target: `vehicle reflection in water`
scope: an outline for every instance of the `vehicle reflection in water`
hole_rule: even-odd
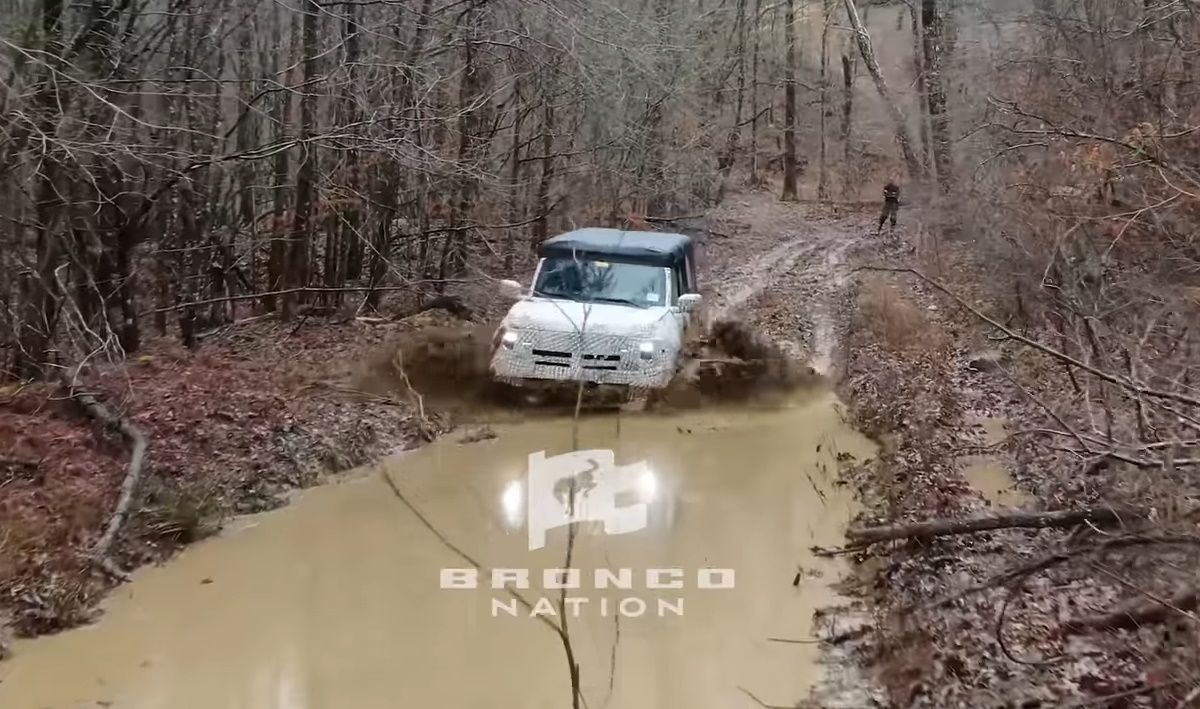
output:
[[[520,529],[525,523],[523,499],[523,483],[519,481],[511,481],[505,488],[501,498],[501,508],[506,529],[513,531]]]
[[[497,438],[465,446],[446,438],[382,466],[438,533],[434,535],[397,500],[376,471],[301,493],[289,507],[233,522],[221,537],[195,545],[165,565],[140,570],[105,603],[105,615],[91,627],[15,644],[13,659],[0,664],[0,708],[27,709],[107,706],[115,709],[392,709],[402,707],[561,709],[571,702],[560,637],[527,614],[493,616],[490,583],[473,590],[440,588],[439,570],[469,566],[446,542],[492,569],[529,569],[531,580],[564,565],[567,527],[550,529],[543,549],[530,552],[525,527],[528,456],[540,450],[550,457],[578,449],[612,450],[618,466],[644,461],[653,472],[640,474],[631,497],[650,502],[647,528],[608,536],[600,524],[581,525],[570,564],[583,575],[581,613],[569,621],[586,704],[611,709],[744,707],[743,686],[770,705],[793,706],[819,676],[817,644],[768,643],[767,637],[809,638],[813,609],[835,603],[839,561],[813,557],[810,546],[836,546],[853,511],[849,491],[835,483],[838,458],[873,456],[872,445],[842,423],[832,394],[816,392],[782,410],[707,410],[667,416],[584,417],[575,432],[569,418],[496,425]],[[631,569],[636,588],[599,590],[589,580],[601,569]],[[697,588],[696,573],[708,569],[736,569],[736,587],[717,591]],[[680,590],[647,590],[645,575],[652,569],[680,569],[686,582]],[[604,615],[602,609],[651,609],[639,617]],[[797,589],[790,584],[797,562],[811,572]],[[681,614],[654,615],[660,601],[679,608]],[[529,597],[559,596],[534,587]]]
[[[500,507],[505,530],[511,532],[520,531],[526,523],[525,490],[525,483],[521,480],[514,480],[506,484],[500,496]],[[659,492],[660,484],[658,475],[652,469],[647,469],[638,477],[636,489],[636,502],[647,504],[661,502]],[[585,491],[577,494],[587,496],[589,492]]]

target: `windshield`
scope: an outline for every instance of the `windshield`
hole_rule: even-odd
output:
[[[645,307],[665,304],[667,293],[667,281],[664,267],[586,259],[545,258],[533,289],[536,295],[592,302],[613,302]]]

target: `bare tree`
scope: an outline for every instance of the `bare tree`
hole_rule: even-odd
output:
[[[547,237],[558,224],[618,221],[633,212],[670,212],[712,205],[737,167],[742,129],[751,124],[749,171],[758,178],[762,142],[780,137],[759,87],[780,85],[780,48],[761,20],[772,9],[759,0],[706,8],[665,0],[559,6],[510,0],[362,3],[165,0],[163,5],[102,0],[22,0],[0,9],[0,32],[7,48],[0,60],[0,193],[0,281],[5,284],[0,326],[5,373],[37,377],[54,357],[73,362],[99,350],[115,361],[141,347],[140,314],[152,311],[157,330],[199,347],[205,327],[258,312],[289,316],[340,305],[345,294],[362,292],[362,308],[382,307],[385,293],[411,285],[414,294],[443,287],[475,269],[519,269],[527,258],[522,244]]]
[[[874,82],[877,90],[887,109],[893,125],[896,142],[900,148],[910,175],[916,178],[922,177],[923,173],[920,162],[915,151],[905,115],[890,90],[875,57],[870,37],[860,17],[854,0],[843,0],[864,63]]]
[[[795,0],[786,0],[784,26],[786,52],[785,57],[785,98],[784,103],[785,113],[783,166],[784,172],[781,198],[785,201],[794,201],[798,198],[797,187],[798,170],[796,151],[796,31]]]
[[[920,75],[924,78],[920,95],[927,102],[931,126],[933,155],[939,184],[944,192],[950,192],[954,185],[954,174],[946,95],[942,74],[943,30],[942,16],[938,11],[937,0],[922,0],[921,23],[923,34],[923,70]],[[921,91],[925,86],[927,91]]]
[[[828,105],[829,61],[829,34],[832,21],[832,13],[833,5],[832,0],[824,0],[822,10],[822,22],[820,58],[819,106],[820,111],[819,126],[819,162],[818,199],[823,202],[829,199],[827,159],[827,137],[826,120],[831,110]]]
[[[316,131],[316,83],[320,66],[317,44],[318,27],[321,9],[315,0],[307,0],[302,23],[303,81],[305,86],[300,103],[299,141],[301,153],[301,161],[298,167],[293,217],[288,238],[285,278],[289,291],[284,297],[281,315],[284,320],[291,318],[295,312],[300,290],[307,284],[309,275],[309,244],[311,237],[311,217],[314,206],[316,171],[318,158],[316,149],[311,143]]]

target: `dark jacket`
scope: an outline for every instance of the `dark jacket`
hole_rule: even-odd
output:
[[[891,204],[896,204],[899,202],[900,192],[900,187],[893,182],[889,181],[885,186],[883,190],[884,198],[885,202]]]

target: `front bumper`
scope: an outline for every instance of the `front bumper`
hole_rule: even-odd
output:
[[[639,388],[656,389],[666,387],[674,374],[677,351],[658,343],[649,359],[643,359],[639,351],[643,338],[602,334],[524,330],[519,332],[519,340],[511,347],[497,343],[491,362],[491,372],[494,379],[518,386],[525,380],[581,381],[604,385],[619,385]]]

